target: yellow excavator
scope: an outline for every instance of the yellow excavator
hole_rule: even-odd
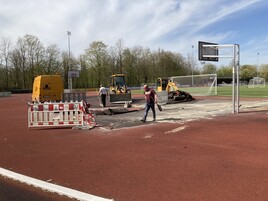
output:
[[[175,83],[169,78],[158,78],[157,81],[157,92],[167,91],[169,100],[170,99],[173,99],[175,101],[180,101],[178,100],[185,101],[196,100],[187,92],[183,91],[179,90],[179,89]]]
[[[110,88],[109,86],[110,101],[111,103],[124,102],[130,102],[132,101],[131,97],[131,93],[130,89],[127,88],[126,81],[126,75],[124,74],[115,74],[110,76]]]

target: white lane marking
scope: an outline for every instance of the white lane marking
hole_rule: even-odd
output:
[[[1,175],[28,185],[31,185],[35,187],[43,189],[43,190],[62,195],[82,201],[115,201],[112,199],[108,199],[89,194],[79,191],[61,186],[53,184],[43,181],[33,178],[20,174],[4,169],[0,167],[0,175]]]
[[[180,127],[179,127],[169,131],[167,131],[163,134],[168,134],[178,132],[187,128],[189,126],[185,125]]]
[[[152,138],[154,134],[150,133],[146,134],[145,135],[143,138],[145,139],[150,138]]]

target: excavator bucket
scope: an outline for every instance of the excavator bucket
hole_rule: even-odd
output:
[[[194,96],[193,98],[192,95],[187,92],[183,91],[180,91],[178,96],[174,96],[173,99],[175,101],[188,101],[195,100]]]
[[[122,93],[120,94],[110,94],[110,102],[113,103],[119,103],[130,102],[132,101],[131,94],[132,93]]]

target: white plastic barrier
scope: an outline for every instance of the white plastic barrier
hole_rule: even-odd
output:
[[[11,96],[11,92],[0,92],[0,97],[6,97]]]
[[[91,128],[96,126],[95,120],[92,114],[87,111],[84,107],[87,105],[83,102],[77,102],[43,103],[33,103],[29,104],[28,113],[28,128],[39,127],[65,127],[70,126],[72,127],[77,126]]]

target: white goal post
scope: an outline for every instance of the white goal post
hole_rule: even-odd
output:
[[[256,88],[256,87],[260,88],[264,88],[265,86],[265,78],[257,77],[253,77],[253,79],[250,79],[250,80],[248,84],[248,88]]]
[[[178,76],[174,76],[170,78],[182,91],[186,91],[190,93],[191,95],[206,96],[217,95],[217,74],[202,74],[200,75]]]

